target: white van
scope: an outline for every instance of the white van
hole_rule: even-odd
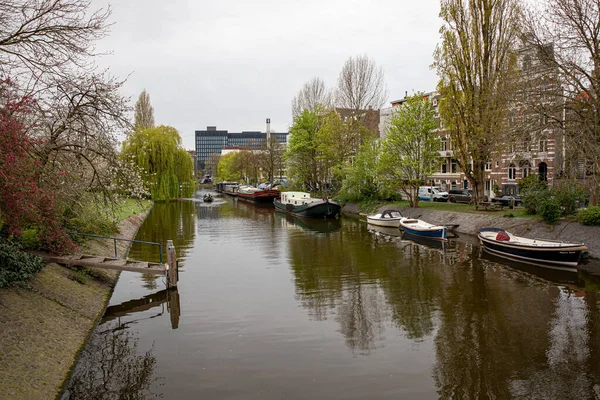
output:
[[[429,201],[448,202],[448,193],[445,191],[443,191],[439,188],[431,186],[422,186],[424,187],[419,187],[418,192],[418,196],[420,200]]]

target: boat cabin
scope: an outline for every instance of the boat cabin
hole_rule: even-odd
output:
[[[291,204],[295,206],[298,205],[303,205],[311,203],[319,199],[314,199],[310,197],[310,193],[304,192],[295,192],[289,191],[291,192],[281,192],[281,203],[286,204]]]

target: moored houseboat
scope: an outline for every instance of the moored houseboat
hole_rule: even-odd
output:
[[[273,199],[279,198],[280,194],[278,190],[265,189],[261,189],[249,186],[240,186],[237,191],[237,195],[239,199],[260,203],[273,203]]]
[[[303,217],[318,218],[335,218],[341,212],[341,205],[338,203],[327,198],[311,198],[310,193],[304,192],[291,192],[282,192],[280,200],[274,200],[274,205],[277,210]]]
[[[224,181],[226,182],[220,182],[216,184],[216,190],[218,193],[222,193],[227,194],[232,196],[236,196],[237,195],[237,191],[239,187],[239,183],[237,182],[228,182]]]

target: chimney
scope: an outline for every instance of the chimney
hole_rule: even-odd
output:
[[[270,140],[270,118],[267,118],[266,121],[266,139],[268,143]]]

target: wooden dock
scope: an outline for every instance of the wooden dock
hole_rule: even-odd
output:
[[[41,257],[48,263],[51,262],[70,267],[74,266],[100,268],[144,273],[149,274],[166,275],[170,265],[150,262],[99,256],[89,255],[72,255],[60,256],[47,254]]]

